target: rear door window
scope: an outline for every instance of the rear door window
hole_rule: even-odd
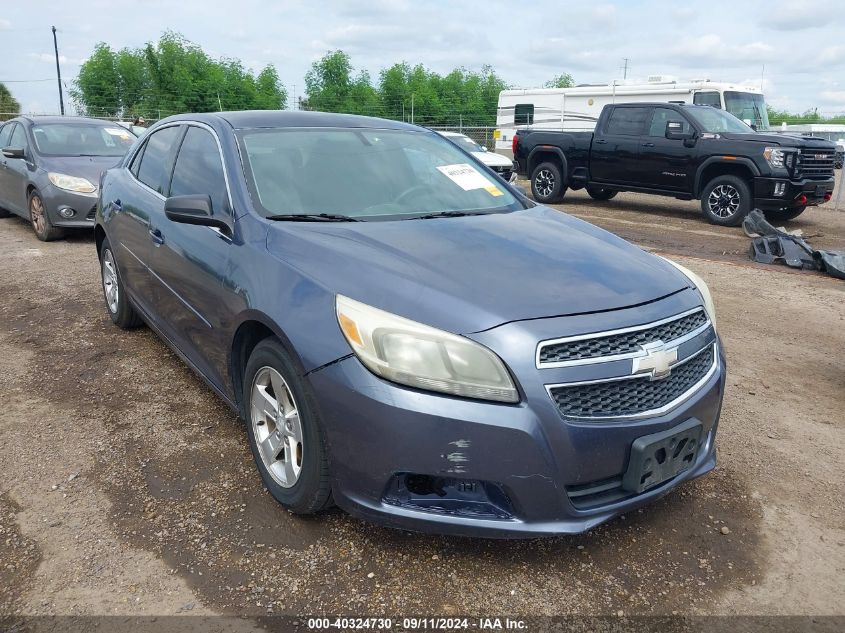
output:
[[[12,130],[16,124],[14,123],[9,123],[0,128],[0,148],[4,148],[9,147],[9,141],[11,136]]]
[[[169,196],[199,194],[206,194],[211,197],[213,213],[221,214],[227,209],[227,192],[223,166],[217,143],[213,135],[206,130],[195,126],[189,126],[175,163]]]
[[[643,107],[616,107],[612,112],[606,127],[606,134],[613,135],[622,135],[637,136],[644,134],[645,124],[651,108]]]
[[[157,131],[151,134],[144,149],[137,175],[138,180],[160,194],[165,196],[169,187],[173,153],[181,131],[181,126],[171,126]]]

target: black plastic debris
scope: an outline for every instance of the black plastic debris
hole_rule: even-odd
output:
[[[743,220],[743,229],[752,239],[750,255],[754,261],[767,264],[781,263],[794,268],[824,272],[841,279],[845,279],[845,252],[814,250],[805,240],[800,237],[778,229],[771,225],[760,210],[755,209]]]

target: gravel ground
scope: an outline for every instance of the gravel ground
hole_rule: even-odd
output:
[[[271,614],[520,614],[526,616],[572,614],[842,614],[845,595],[845,473],[843,467],[845,412],[845,283],[818,274],[752,264],[747,258],[748,239],[738,230],[709,226],[698,216],[697,203],[630,194],[599,204],[581,192],[570,192],[561,208],[683,263],[703,276],[712,288],[728,356],[729,380],[718,440],[720,465],[712,474],[682,487],[655,504],[578,537],[508,542],[424,536],[364,524],[336,511],[308,520],[288,514],[263,490],[248,450],[244,425],[147,329],[124,333],[111,325],[103,304],[92,237],[83,234],[45,245],[18,219],[0,220],[0,387],[5,405],[0,413],[0,614],[221,614],[254,616]],[[845,213],[820,207],[794,223],[819,246],[845,249]]]

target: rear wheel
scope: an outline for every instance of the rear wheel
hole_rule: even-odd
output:
[[[283,347],[276,339],[267,338],[256,346],[247,363],[244,376],[244,398],[250,444],[256,464],[264,484],[276,500],[294,513],[312,514],[332,505],[328,463],[328,453],[315,403],[308,386]]]
[[[765,211],[764,214],[767,220],[771,222],[782,222],[794,219],[803,213],[807,209],[806,205],[802,206],[779,210],[773,210]]]
[[[751,209],[751,191],[749,186],[742,178],[732,175],[724,175],[713,178],[705,187],[701,196],[701,207],[705,216],[711,223],[723,226],[739,226]]]
[[[46,242],[61,239],[65,234],[64,230],[58,227],[53,226],[50,220],[42,198],[37,190],[33,190],[29,195],[29,207],[30,219],[33,230],[39,240]]]
[[[544,162],[537,166],[534,170],[531,177],[531,183],[532,195],[536,201],[546,204],[559,202],[564,196],[566,189],[563,180],[560,168],[555,163],[549,162]]]
[[[586,190],[589,196],[595,200],[604,201],[614,198],[618,193],[618,191],[601,187],[587,186]]]

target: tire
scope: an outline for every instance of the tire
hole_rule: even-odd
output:
[[[564,184],[560,168],[555,163],[549,162],[544,162],[539,165],[533,170],[531,178],[531,188],[532,194],[535,200],[544,204],[551,204],[559,202],[563,198],[567,188]]]
[[[275,499],[290,511],[297,514],[314,514],[332,505],[328,452],[315,401],[309,387],[281,344],[273,337],[260,342],[252,353],[245,368],[243,401],[250,446],[259,472],[264,484]],[[276,397],[279,391],[283,392],[282,397]]]
[[[765,211],[764,214],[766,218],[769,222],[785,222],[794,219],[803,213],[807,208],[806,204],[803,206],[780,210],[773,210]]]
[[[28,199],[28,203],[30,223],[37,238],[42,241],[47,242],[63,238],[65,234],[64,229],[52,225],[40,194],[37,190],[32,190],[29,195]]]
[[[600,201],[605,201],[614,198],[618,193],[619,191],[600,187],[587,186],[586,190],[589,196],[595,200]]]
[[[102,284],[107,311],[113,323],[123,329],[132,329],[138,327],[144,323],[130,301],[125,291],[108,239],[105,239],[101,245],[99,255]]]
[[[710,223],[722,226],[739,226],[751,209],[751,191],[747,182],[738,176],[730,175],[722,175],[714,178],[706,185],[701,195],[701,206],[703,214]]]
[[[0,218],[7,218],[12,216],[13,214],[7,210],[1,207],[0,208]]]

